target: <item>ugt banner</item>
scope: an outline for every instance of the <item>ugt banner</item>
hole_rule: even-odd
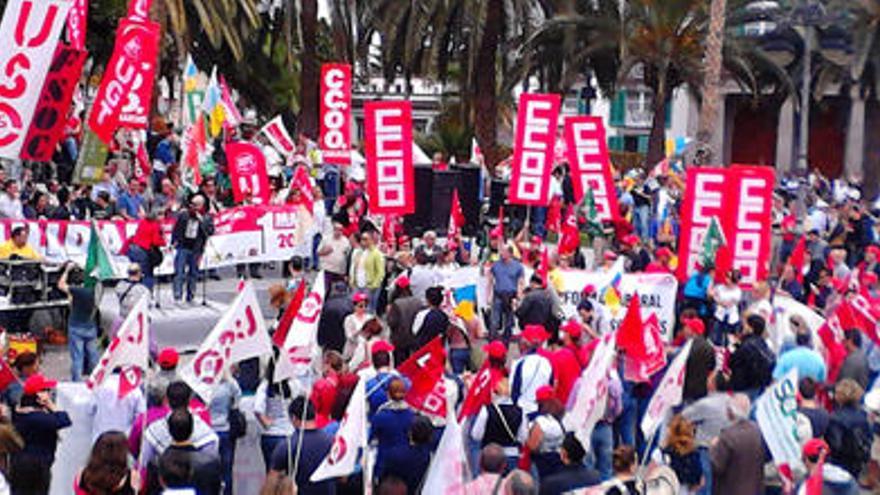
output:
[[[351,66],[347,64],[323,64],[321,78],[320,136],[319,141],[321,151],[325,162],[340,165],[349,165],[351,158],[351,91],[352,87]]]
[[[44,162],[50,161],[58,141],[62,138],[75,89],[87,57],[87,51],[59,44],[40,96],[33,120],[28,131],[21,154],[22,159]]]
[[[754,166],[734,166],[729,168],[697,167],[688,169],[686,192],[682,209],[678,278],[683,281],[693,272],[703,250],[703,239],[713,216],[719,220],[732,256],[732,267],[741,271],[741,284],[746,287],[766,278],[769,271],[771,232],[772,192],[775,181],[774,170],[768,167]]]
[[[119,127],[142,127],[146,125],[146,117],[151,101],[153,79],[158,51],[160,28],[159,23],[133,18],[128,18],[120,21],[114,50],[94,102],[88,125],[103,142],[110,143],[114,133]]]
[[[569,164],[576,203],[580,203],[587,191],[592,189],[599,221],[611,221],[619,216],[618,198],[612,176],[610,157],[606,140],[606,131],[601,117],[584,116],[566,117],[564,130]]]
[[[545,206],[549,204],[549,191],[556,139],[556,128],[561,99],[558,94],[533,94],[525,93],[520,96],[509,197],[509,202],[515,204]]]
[[[229,142],[225,146],[234,199],[237,204],[248,200],[257,205],[269,205],[270,189],[265,157],[259,147],[253,143],[243,142]]]
[[[282,116],[279,115],[266,124],[261,130],[261,133],[265,135],[275,149],[281,153],[286,157],[291,157],[296,150],[295,143],[291,138],[284,124]]]
[[[411,103],[407,101],[375,101],[364,103],[365,125],[365,148],[367,164],[367,189],[370,211],[375,214],[388,214],[405,215],[415,212],[414,172],[412,152],[413,148]]]
[[[67,19],[67,36],[71,47],[76,49],[85,50],[85,44],[87,28],[88,4],[88,0],[72,0],[72,4]]]
[[[0,157],[15,159],[19,157],[28,130],[30,126],[61,30],[64,25],[70,6],[70,0],[9,0],[0,27],[0,94]]]

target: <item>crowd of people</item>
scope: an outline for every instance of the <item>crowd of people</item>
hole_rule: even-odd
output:
[[[686,191],[676,172],[617,174],[621,219],[594,229],[583,206],[576,203],[565,163],[554,170],[552,190],[557,206],[575,206],[584,243],[561,244],[558,221],[545,207],[525,214],[510,206],[500,221],[477,222],[444,237],[431,230],[409,237],[398,219],[387,225],[368,211],[363,173],[320,164],[312,142],[301,136],[295,156],[285,162],[258,133],[254,122],[246,119],[239,130],[229,129],[213,144],[213,171],[195,183],[183,173],[178,132],[165,122],[155,121],[146,144],[151,173],[138,173],[137,147],[120,139],[96,185],[73,185],[63,165],[76,160],[76,132],[58,148],[55,171],[14,165],[0,169],[0,219],[128,219],[140,222],[124,254],[131,260],[127,277],[115,287],[123,318],[141,297],[149,297],[156,281],[154,270],[164,255],[174,255],[173,296],[182,305],[193,300],[198,279],[220,277],[216,271],[200,271],[198,261],[213,230],[212,217],[233,203],[222,140],[259,141],[269,159],[273,204],[298,204],[303,192],[289,185],[298,167],[307,167],[315,189],[315,222],[307,247],[284,263],[282,283],[269,286],[268,297],[280,320],[300,284],[313,286],[317,272],[324,274],[327,291],[316,332],[321,358],[313,367],[317,380],[308,387],[296,380],[275,381],[274,369],[280,353],[238,363],[223,376],[209,401],[195,395],[177,373],[180,357],[174,349],[155,349],[147,387],[119,396],[119,370],[94,391],[92,449],[69,492],[86,495],[141,493],[233,494],[236,444],[251,424],[259,429],[261,458],[266,474],[262,493],[362,493],[366,485],[379,494],[420,493],[449,419],[428,415],[406,401],[410,382],[395,367],[439,336],[447,352],[443,379],[449,404],[459,411],[478,371],[487,367],[493,379],[490,398],[463,422],[468,472],[458,493],[554,494],[583,489],[615,495],[658,493],[664,483],[678,494],[806,493],[806,480],[819,477],[825,494],[852,494],[880,487],[880,349],[863,329],[844,328],[846,356],[832,367],[814,330],[803,319],[792,319],[788,335],[775,316],[773,298],[789,296],[823,317],[856,294],[875,302],[880,296],[880,241],[874,220],[875,206],[863,199],[859,187],[817,177],[779,180],[774,203],[773,256],[769,278],[744,289],[736,269],[720,273],[708,262],[682,282],[676,302],[676,327],[666,347],[670,362],[683,349],[688,349],[682,399],[656,436],[645,436],[639,426],[664,370],[639,383],[626,378],[622,353],[608,374],[607,402],[586,443],[562,421],[608,324],[611,309],[595,287],[584,287],[573,315],[565,315],[560,302],[561,273],[570,269],[609,271],[622,259],[626,273],[674,273],[677,262],[678,205]],[[41,374],[41,356],[30,352],[17,355],[0,414],[0,470],[14,494],[48,493],[59,436],[72,420],[52,399],[56,382]],[[803,466],[784,477],[777,473],[754,415],[754,401],[792,369],[798,369],[797,419]],[[97,363],[99,332],[94,289],[82,287],[82,273],[69,264],[57,285],[72,301],[67,328],[73,382],[87,377]],[[358,381],[366,382],[371,462],[345,477],[314,481],[310,477],[330,452]],[[470,300],[450,302],[443,273],[475,265],[486,280],[485,308]],[[16,227],[0,250],[3,258],[40,259],[28,242],[27,227]],[[266,268],[257,263],[238,267],[240,277],[262,278]],[[161,221],[174,220],[170,250],[162,236]],[[241,407],[252,397],[254,422]]]

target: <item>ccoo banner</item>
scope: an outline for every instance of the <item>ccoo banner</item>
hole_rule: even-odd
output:
[[[252,143],[244,142],[230,142],[225,145],[228,163],[229,173],[235,202],[240,204],[246,201],[258,205],[269,205],[270,189],[265,157],[260,147]]]
[[[392,214],[405,215],[415,212],[412,123],[411,103],[407,101],[377,101],[364,103],[365,121],[365,146],[367,165],[367,190],[369,198],[369,210],[375,214]]]
[[[610,157],[606,140],[606,131],[601,117],[579,116],[566,118],[564,131],[567,151],[576,203],[580,203],[587,191],[592,189],[599,221],[614,221],[619,215],[619,209],[615,186],[612,178]]]
[[[49,70],[61,30],[65,23],[70,6],[70,0],[9,0],[0,27],[0,109],[0,156],[13,159],[18,159],[36,109],[46,76]]]
[[[352,83],[351,66],[347,64],[323,64],[321,73],[320,146],[323,156],[324,162],[341,165],[349,165],[351,160],[351,101]]]
[[[688,169],[686,192],[682,208],[678,278],[683,281],[693,272],[703,250],[704,237],[713,217],[717,217],[720,223],[732,255],[732,266],[742,273],[741,284],[748,287],[760,280],[766,279],[769,270],[771,233],[772,194],[775,181],[773,168],[757,166],[734,166],[729,168],[696,167]]]
[[[553,165],[557,122],[560,105],[560,96],[556,94],[525,94],[520,95],[509,198],[510,203],[523,205],[544,206],[549,204],[550,179]]]

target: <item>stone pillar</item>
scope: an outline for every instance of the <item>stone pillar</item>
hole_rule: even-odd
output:
[[[864,177],[865,131],[865,102],[857,88],[854,88],[851,93],[851,105],[849,115],[849,120],[846,137],[844,162],[844,178],[861,183]]]
[[[792,170],[796,158],[794,153],[795,131],[795,100],[790,97],[780,106],[778,122],[775,167],[779,174],[784,174]]]

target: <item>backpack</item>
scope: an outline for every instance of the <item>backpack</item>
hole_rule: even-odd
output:
[[[825,438],[831,450],[831,457],[834,462],[844,468],[856,478],[870,457],[871,447],[871,433],[859,427],[849,427],[841,421],[832,417],[825,434]]]

